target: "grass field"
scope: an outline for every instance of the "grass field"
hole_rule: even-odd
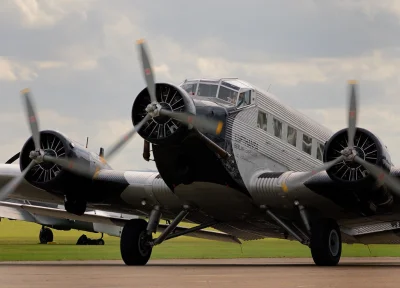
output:
[[[68,231],[61,231],[53,230],[55,244],[41,245],[38,239],[40,225],[19,221],[12,221],[3,219],[0,223],[0,261],[47,260],[117,260],[121,259],[119,248],[119,237],[104,236],[105,246],[80,246],[74,245],[81,234],[85,234],[91,238],[99,238],[98,234],[72,230]],[[221,242],[198,239],[190,237],[181,237],[164,242],[153,249],[152,259],[183,258],[242,258],[265,257],[311,257],[310,252],[308,248],[294,241],[268,239],[246,242],[241,245]],[[364,245],[343,245],[343,256],[400,256],[400,245],[372,245],[368,247]]]

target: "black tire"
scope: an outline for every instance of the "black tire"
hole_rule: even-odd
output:
[[[126,265],[143,265],[147,264],[152,252],[152,247],[148,243],[148,241],[152,240],[152,237],[148,235],[146,230],[147,226],[147,221],[140,219],[133,219],[126,223],[121,234],[120,244],[120,248],[121,254],[123,260]]]
[[[53,242],[53,238],[54,239],[52,230],[46,227],[41,229],[39,235],[39,239],[41,244],[46,244],[50,242]]]
[[[97,245],[104,245],[105,243],[103,239],[98,239],[97,241]]]
[[[88,245],[89,239],[88,241],[88,237],[84,234],[82,235],[81,235],[79,239],[77,241],[76,245]]]
[[[329,219],[322,219],[312,224],[311,230],[311,234],[312,234],[310,243],[311,253],[314,261],[316,265],[321,266],[336,266],[339,262],[341,256],[342,248],[341,233],[338,225],[335,220]]]

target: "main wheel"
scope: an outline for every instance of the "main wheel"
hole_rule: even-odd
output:
[[[43,227],[40,231],[39,235],[39,239],[41,244],[47,244],[49,242],[53,242],[53,234],[52,230],[46,227]]]
[[[121,233],[120,246],[121,255],[123,260],[126,265],[145,265],[148,261],[150,257],[152,252],[152,248],[149,242],[152,240],[152,236],[148,235],[146,230],[147,226],[147,221],[140,219],[133,219],[126,223]]]
[[[310,244],[311,252],[313,259],[316,265],[321,266],[334,266],[338,264],[341,256],[342,248],[341,233],[338,225],[335,220],[329,219],[322,219],[312,224],[311,231],[311,240]]]

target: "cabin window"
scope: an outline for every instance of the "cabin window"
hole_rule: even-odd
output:
[[[217,85],[206,84],[200,83],[198,88],[197,93],[198,96],[211,97],[216,97],[217,95],[218,85]]]
[[[297,139],[297,130],[294,128],[290,126],[288,126],[287,135],[287,142],[292,145],[296,147]]]
[[[182,85],[182,88],[190,95],[195,95],[197,87],[197,82],[195,83],[186,83]]]
[[[267,132],[267,114],[261,111],[258,111],[258,120],[257,124],[258,128],[260,128]]]
[[[251,92],[249,89],[248,91],[242,92],[239,95],[237,102],[236,107],[239,108],[250,105],[251,103]]]
[[[323,159],[324,145],[320,143],[317,143],[317,159],[321,160],[322,161]]]
[[[220,86],[220,88],[218,96],[219,99],[226,101],[234,105],[236,104],[236,102],[238,94],[237,92],[227,88],[223,86]]]
[[[282,139],[282,122],[274,118],[273,120],[274,136],[278,137],[278,138]]]
[[[312,145],[312,138],[309,136],[305,134],[303,134],[302,149],[306,153],[311,155]]]

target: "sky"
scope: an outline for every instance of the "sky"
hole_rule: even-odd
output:
[[[157,81],[165,81],[177,84],[187,78],[210,77],[238,77],[270,91],[288,105],[299,110],[335,131],[347,127],[347,80],[358,79],[360,86],[358,125],[375,133],[388,147],[394,163],[400,164],[400,150],[396,148],[400,140],[400,43],[400,2],[393,0],[334,0],[282,0],[212,1],[154,0],[150,1],[134,0],[1,0],[0,5],[0,134],[0,161],[4,162],[19,151],[30,134],[19,91],[26,87],[31,88],[38,114],[40,129],[57,129],[83,145],[89,136],[89,148],[97,153],[100,147],[107,148],[132,127],[131,110],[135,97],[145,86],[138,58],[137,39],[145,38],[149,47]],[[114,169],[155,169],[154,162],[145,162],[142,157],[143,138],[137,136],[128,143],[121,152],[109,162]]]

